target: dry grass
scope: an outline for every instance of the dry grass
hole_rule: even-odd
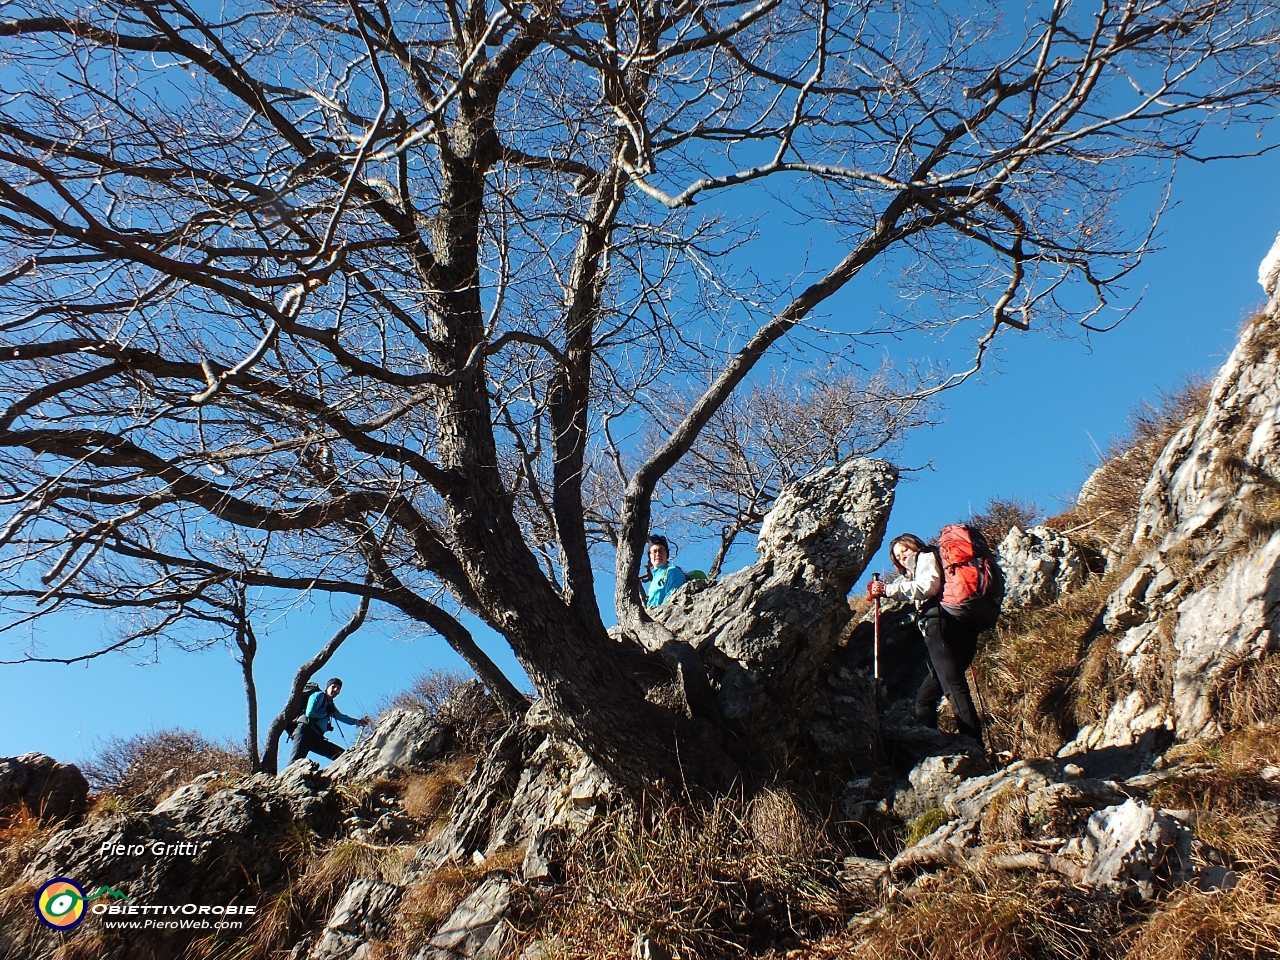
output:
[[[1106,650],[1105,637],[1095,637],[1099,615],[1109,593],[1126,573],[1121,570],[1104,578],[1094,578],[1053,605],[1030,611],[1014,611],[1003,616],[994,633],[988,634],[975,662],[989,721],[989,732],[997,750],[1010,752],[1016,757],[1050,756],[1075,734],[1081,712],[1076,699],[1096,696],[1098,688],[1090,684],[1075,684],[1083,647],[1092,638],[1090,649]]]
[[[448,865],[435,870],[422,881],[409,887],[399,905],[394,940],[401,956],[414,956],[436,931],[442,921],[448,918],[467,895],[477,887],[483,875],[470,867]]]
[[[438,764],[425,774],[411,776],[405,783],[402,796],[404,812],[413,819],[430,824],[439,824],[447,815],[454,800],[465,785],[477,762],[475,756],[462,755]]]
[[[258,915],[247,935],[234,941],[230,949],[215,949],[216,955],[227,960],[264,960],[280,956],[306,930],[319,928],[350,884],[361,878],[393,883],[403,880],[404,868],[415,853],[412,847],[378,846],[351,839],[340,840],[325,847],[317,847],[299,833],[287,855],[290,860],[298,864],[301,872],[292,877],[271,896],[260,897]]]
[[[1233,890],[1205,893],[1191,889],[1164,907],[1139,928],[1126,960],[1255,960],[1280,957],[1280,899],[1260,874],[1246,874]]]
[[[1074,538],[1100,550],[1112,546],[1126,526],[1136,515],[1142,492],[1164,447],[1181,427],[1202,414],[1208,400],[1211,383],[1204,379],[1189,378],[1171,391],[1161,393],[1154,404],[1144,402],[1130,414],[1126,432],[1112,441],[1102,456],[1101,463],[1080,494],[1075,505],[1066,511],[1044,522],[1058,530],[1072,530]]]
[[[206,773],[221,772],[237,777],[249,774],[247,756],[233,745],[215,743],[194,732],[174,729],[138,735],[131,738],[111,738],[99,749],[97,757],[82,766],[83,773],[98,793],[116,797],[133,809],[149,809],[178,787]]]
[[[1242,731],[1265,727],[1269,720],[1280,715],[1280,656],[1270,655],[1258,660],[1251,659],[1242,663],[1234,670],[1226,669],[1215,693],[1216,704],[1215,715],[1225,730]]]
[[[1201,740],[1175,747],[1165,754],[1174,774],[1153,790],[1149,800],[1154,805],[1192,811],[1192,828],[1198,838],[1223,851],[1234,868],[1243,869],[1271,865],[1280,860],[1280,842],[1272,803],[1280,793],[1280,787],[1261,777],[1262,770],[1280,760],[1280,724],[1256,725],[1226,734],[1221,740]]]
[[[646,933],[683,958],[733,956],[795,947],[812,936],[840,928],[856,901],[835,879],[841,852],[833,848],[825,823],[785,790],[775,786],[749,801],[723,799],[704,809],[665,803],[641,812],[621,811],[568,842],[564,881],[542,900],[523,932],[524,940],[550,940],[564,947],[566,958],[629,957],[636,935]]]
[[[863,960],[1089,960],[1118,957],[1122,952],[1123,915],[1116,901],[1103,897],[1091,897],[1055,882],[1037,883],[1026,877],[953,872],[932,877],[912,890],[905,903],[894,902],[849,946],[846,956]]]

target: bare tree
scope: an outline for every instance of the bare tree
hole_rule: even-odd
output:
[[[907,381],[886,367],[866,379],[828,370],[808,373],[793,383],[779,376],[729,397],[708,423],[689,452],[668,475],[661,489],[667,514],[683,518],[686,526],[718,531],[717,546],[707,575],[715,579],[739,536],[756,532],[784,485],[824,466],[837,464],[851,457],[882,453],[898,442],[909,429],[929,423],[926,382],[917,377]],[[673,428],[679,420],[676,416],[662,426]],[[686,409],[698,398],[690,397]]]
[[[661,3],[239,0],[213,13],[177,0],[32,0],[6,6],[0,104],[0,360],[5,366],[0,434],[5,598],[12,623],[79,605],[137,618],[117,644],[170,635],[209,591],[234,585],[369,599],[426,625],[452,645],[512,710],[521,700],[458,619],[463,608],[505,636],[539,691],[588,751],[625,785],[680,776],[679,758],[716,750],[714,708],[691,719],[645,699],[640,667],[672,640],[642,609],[634,586],[655,493],[769,351],[871,263],[904,268],[916,306],[875,329],[887,334],[939,322],[971,331],[972,360],[934,389],[963,380],[1002,330],[1111,325],[1110,298],[1150,241],[1116,226],[1113,203],[1135,184],[1161,176],[1163,160],[1191,155],[1207,121],[1270,119],[1276,107],[1277,24],[1271,4],[1245,0],[1038,3],[1016,22],[995,5],[963,13],[923,0],[888,5],[770,0]],[[628,469],[616,518],[615,607],[626,640],[611,640],[598,609],[587,498],[592,464],[609,459],[607,425],[635,428],[643,399],[693,379],[705,386],[646,459]],[[733,255],[743,236],[716,198],[770,183],[840,240],[818,256],[829,265],[802,283],[743,270]],[[681,663],[685,683],[700,685],[696,664]]]

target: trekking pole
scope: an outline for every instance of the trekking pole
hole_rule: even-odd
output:
[[[880,598],[878,594],[874,599],[874,638],[873,671],[877,689],[877,696],[879,695],[880,671]],[[880,578],[878,572],[873,572],[872,580],[878,582]]]
[[[994,770],[998,767],[997,758],[991,739],[988,713],[978,680],[975,668],[971,662],[969,671],[978,700],[978,706],[980,711],[979,718],[982,737],[982,744],[987,753],[989,762]]]

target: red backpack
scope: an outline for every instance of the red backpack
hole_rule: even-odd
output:
[[[1005,590],[1005,577],[989,545],[980,531],[964,524],[953,524],[944,527],[939,533],[937,544],[943,579],[941,605],[946,612],[964,622],[983,630],[992,628],[998,619]]]

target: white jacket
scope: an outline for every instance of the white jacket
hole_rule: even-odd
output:
[[[885,584],[885,597],[913,602],[919,607],[940,595],[943,583],[936,555],[932,550],[918,553],[908,560],[908,575]]]

